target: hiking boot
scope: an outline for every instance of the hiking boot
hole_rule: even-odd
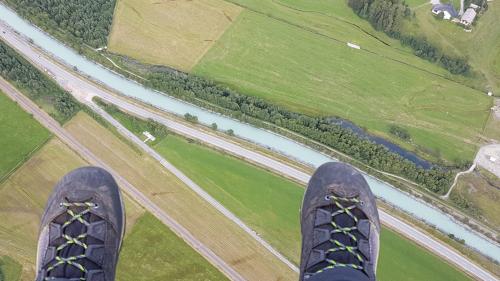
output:
[[[310,180],[304,196],[301,213],[302,248],[300,272],[300,280],[313,281],[371,281],[376,280],[375,275],[379,250],[379,243],[380,223],[375,198],[363,176],[355,169],[349,165],[342,163],[326,163],[318,168]]]
[[[42,218],[38,244],[36,281],[48,280],[65,281],[85,280],[90,281],[113,281],[115,277],[115,271],[124,231],[124,207],[118,186],[112,176],[105,170],[95,167],[83,167],[66,174],[55,187],[49,199]]]

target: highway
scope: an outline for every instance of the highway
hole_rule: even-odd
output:
[[[36,66],[48,73],[64,88],[73,94],[78,100],[88,103],[94,95],[113,104],[122,109],[142,118],[149,118],[163,124],[175,132],[211,145],[235,155],[251,161],[287,177],[295,179],[304,184],[308,182],[310,175],[262,154],[245,148],[221,138],[187,126],[168,118],[163,115],[148,110],[126,99],[120,98],[76,74],[55,62],[38,49],[30,45],[28,41],[9,29],[7,24],[0,21],[0,35],[3,40],[16,49]],[[450,247],[389,214],[380,210],[381,221],[386,225],[406,236],[463,270],[478,280],[499,281],[497,277],[475,264]]]
[[[119,184],[122,189],[173,231],[228,277],[232,280],[241,281],[246,280],[223,260],[207,247],[198,240],[186,229],[174,220],[141,192],[115,171],[96,156],[80,143],[51,117],[29,99],[20,93],[8,83],[0,77],[0,89],[26,111],[31,114],[38,121],[73,150],[86,160],[91,165],[102,167],[112,174]]]

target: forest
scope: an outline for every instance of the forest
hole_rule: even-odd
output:
[[[55,83],[19,55],[11,48],[0,40],[0,75],[12,83],[31,99],[40,106],[47,105],[53,106],[56,112],[49,112],[58,122],[63,123],[71,118],[76,112],[80,110],[80,105],[71,95],[62,89]]]
[[[302,135],[349,155],[358,160],[376,169],[401,176],[418,183],[432,192],[443,194],[448,189],[451,182],[452,172],[444,167],[435,166],[430,169],[425,169],[395,153],[388,150],[385,146],[376,144],[365,138],[360,137],[350,130],[333,123],[331,117],[313,117],[290,111],[259,98],[240,94],[224,86],[200,77],[164,68],[154,67],[152,71],[148,72],[146,85],[193,102],[200,99],[216,105],[225,109],[224,113],[247,122],[252,122],[251,119],[256,119],[274,124]],[[396,133],[401,134],[402,138],[408,137],[400,130]]]
[[[410,47],[414,50],[414,54],[422,58],[438,64],[445,68],[452,74],[469,75],[471,71],[470,66],[465,58],[452,56],[448,55],[442,50],[433,45],[424,38],[405,34],[402,31],[405,20],[410,20],[413,15],[412,11],[404,1],[398,0],[348,0],[348,4],[359,16],[368,20],[375,29],[382,31],[394,38],[400,40],[402,44]],[[484,0],[475,0],[479,2]]]
[[[24,17],[33,20],[34,23],[45,29],[52,30],[63,30],[70,34],[72,41],[77,42],[81,41],[95,48],[106,46],[107,42],[107,37],[110,31],[115,4],[115,0],[5,0],[10,5]]]

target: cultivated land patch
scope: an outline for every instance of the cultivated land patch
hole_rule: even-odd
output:
[[[80,113],[65,125],[75,138],[147,196],[168,214],[192,233],[199,241],[203,243],[235,269],[247,280],[296,280],[298,275],[247,234],[239,227],[202,199],[161,166],[157,161],[142,153],[137,152],[84,113]]]
[[[314,115],[336,115],[350,120],[376,134],[395,139],[388,132],[390,124],[397,124],[410,131],[412,143],[400,143],[405,147],[415,150],[420,146],[428,148],[436,156],[451,160],[472,158],[477,147],[478,137],[487,118],[492,101],[480,92],[440,77],[365,51],[348,48],[345,44],[255,12],[244,11],[194,69],[195,73],[221,81],[245,93],[261,97],[294,110]]]
[[[300,236],[299,213],[303,192],[302,188],[296,184],[230,156],[212,150],[174,135],[170,135],[162,141],[154,146],[155,149],[225,206],[252,227],[263,237],[294,262],[299,264],[300,246]],[[379,279],[388,281],[397,280],[469,280],[465,275],[439,258],[390,230],[384,228],[381,238],[381,255],[378,268]]]
[[[34,119],[14,102],[0,91],[0,149],[0,182],[15,168],[26,160],[32,152],[38,149],[49,138],[50,133]]]
[[[191,1],[183,0],[119,0],[116,5],[112,30],[109,40],[109,51],[133,57],[143,62],[153,64],[162,64],[186,71],[190,70],[231,24],[235,20],[242,9],[239,7],[221,0],[195,0]]]

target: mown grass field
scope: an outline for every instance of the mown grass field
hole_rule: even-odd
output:
[[[212,150],[174,135],[170,135],[162,141],[153,147],[210,194],[249,225],[281,252],[296,263],[299,261],[300,243],[299,210],[302,198],[303,189],[297,185],[268,172],[232,157]],[[381,237],[381,254],[378,267],[379,279],[383,281],[402,280],[437,280],[469,280],[466,276],[437,257],[388,229],[384,228]]]
[[[8,97],[4,93],[0,92],[0,149],[0,183],[8,173],[17,166],[26,160],[33,151],[37,149],[49,138],[50,134],[47,130]]]
[[[87,115],[80,113],[65,125],[75,138],[147,196],[170,216],[184,227],[201,242],[238,271],[245,278],[250,281],[273,280],[297,280],[297,274],[276,258],[266,249],[247,234],[239,227],[202,199],[170,173],[154,159],[132,148]]]
[[[231,24],[241,11],[239,7],[221,0],[200,0],[188,1],[180,0],[176,1],[164,0],[119,0],[116,5],[112,30],[109,39],[109,51],[118,53],[133,57],[143,62],[153,64],[165,64],[185,71],[189,71]]]
[[[463,27],[450,22],[436,19],[430,12],[430,5],[416,9],[415,25],[408,27],[408,31],[418,34],[424,35],[432,42],[440,46],[448,52],[467,57],[474,68],[486,77],[490,89],[499,96],[500,92],[500,26],[497,21],[500,17],[500,3],[494,1],[489,3],[489,9],[479,17],[471,32],[464,32]],[[459,7],[457,4],[457,11]]]
[[[75,168],[86,165],[85,161],[57,139],[53,139],[49,142],[0,186],[0,254],[0,270],[3,274],[6,281],[14,281],[21,280],[26,281],[34,279],[34,271],[38,230],[38,224],[46,201],[55,183],[66,173]],[[132,280],[227,280],[221,273],[193,249],[140,206],[124,194],[127,219],[127,229],[119,264],[117,280],[121,281]]]

